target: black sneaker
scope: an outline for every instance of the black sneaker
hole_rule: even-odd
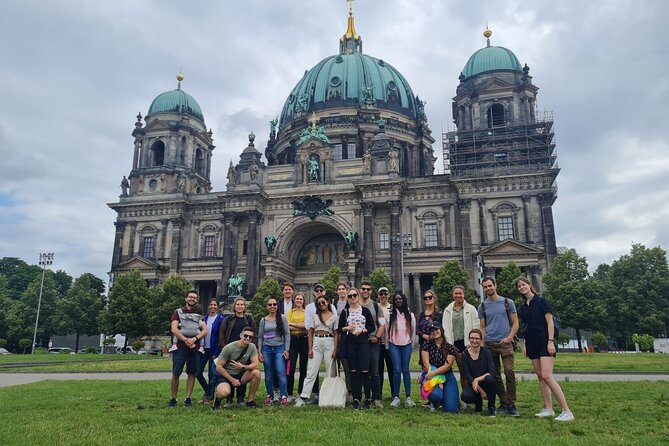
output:
[[[192,403],[191,398],[186,398],[184,401],[184,407],[192,407]]]
[[[222,401],[222,399],[218,398],[216,398],[213,405],[213,410],[220,410]]]
[[[168,405],[169,408],[176,408],[177,406],[177,402],[176,398],[172,398],[169,402]]]
[[[256,405],[255,401],[251,400],[251,401],[246,402],[246,407],[249,408],[257,408],[257,403]]]
[[[507,406],[503,404],[502,404],[497,408],[496,413],[499,414],[507,413],[508,411]]]
[[[358,410],[360,407],[360,401],[356,399],[354,399],[351,404],[353,409],[356,410]]]
[[[489,407],[488,410],[488,417],[496,417],[496,411],[494,407]]]
[[[371,401],[368,399],[366,399],[363,404],[363,410],[369,410],[371,407]]]
[[[507,411],[509,415],[515,417],[519,417],[520,415],[520,414],[515,405],[512,404],[507,406]]]

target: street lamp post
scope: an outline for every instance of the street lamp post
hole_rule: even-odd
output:
[[[37,312],[33,340],[32,345],[32,349],[31,354],[34,354],[36,342],[36,337],[39,320],[40,311],[41,307],[41,301],[42,297],[44,280],[46,267],[52,265],[54,256],[54,253],[40,253],[39,265],[41,265],[43,269],[41,281]]]

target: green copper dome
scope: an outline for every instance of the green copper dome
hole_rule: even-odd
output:
[[[462,73],[466,79],[482,73],[496,71],[513,71],[522,72],[522,68],[517,58],[513,52],[506,48],[497,46],[491,46],[488,42],[488,46],[477,51],[471,56],[463,69]]]
[[[369,104],[381,109],[391,110],[411,118],[417,118],[417,102],[410,86],[404,77],[393,67],[382,60],[363,54],[358,50],[331,56],[322,60],[311,69],[307,71],[291,92],[282,109],[280,128],[284,126],[295,118],[298,113],[316,111],[333,108],[357,106],[363,104]]]
[[[182,113],[190,115],[202,121],[204,121],[202,110],[194,98],[182,90],[181,91],[180,84],[177,89],[165,92],[157,96],[153,101],[150,106],[148,114],[165,112],[170,113]]]

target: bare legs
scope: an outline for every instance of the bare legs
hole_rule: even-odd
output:
[[[552,411],[552,403],[551,394],[555,395],[557,401],[563,411],[570,411],[563,392],[558,382],[553,377],[553,368],[555,357],[548,356],[531,360],[535,373],[537,376],[545,408]]]

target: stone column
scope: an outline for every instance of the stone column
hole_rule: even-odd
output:
[[[413,277],[413,295],[408,299],[413,300],[412,307],[415,309],[415,313],[418,314],[423,311],[424,307],[423,306],[422,291],[420,288],[420,274],[414,272]]]
[[[529,273],[529,277],[535,289],[539,292],[541,292],[541,273],[542,269],[540,265],[532,265],[528,267]]]
[[[114,222],[115,228],[115,232],[114,245],[112,259],[112,269],[117,266],[120,262],[121,258],[121,253],[123,237],[125,229],[125,222],[116,221]]]
[[[416,242],[417,243],[418,238],[417,227],[417,223],[416,225],[417,220],[416,216],[417,210],[417,206],[407,206],[408,211],[409,209],[409,214],[408,218],[409,218],[407,230],[411,237],[412,244],[412,248]],[[405,223],[407,222],[405,218]]]
[[[159,258],[164,258],[166,250],[166,244],[167,234],[168,220],[164,219],[162,221],[161,219],[160,240],[156,241],[157,254],[156,257]]]
[[[485,206],[486,198],[478,198],[479,224],[480,242],[480,246],[487,245],[486,229],[485,210]]]
[[[391,249],[391,277],[396,288],[401,288],[403,284],[402,265],[403,260],[402,255],[402,250],[403,236],[401,232],[400,217],[402,210],[402,205],[401,201],[389,201],[388,203],[390,210],[390,227]]]
[[[180,243],[181,233],[184,223],[182,219],[178,218],[172,220],[172,236],[170,254],[170,273],[180,273],[181,258],[180,260],[181,248]]]
[[[522,195],[523,211],[523,217],[525,229],[525,239],[526,243],[533,243],[531,232],[530,221],[530,205],[531,195]]]
[[[223,289],[223,293],[227,295],[227,282],[232,273],[233,265],[232,266],[233,249],[232,245],[233,241],[233,226],[236,218],[236,214],[232,212],[224,212],[222,221],[224,234],[223,235],[222,273],[221,276],[221,281]]]
[[[545,249],[550,263],[553,257],[557,256],[557,251],[553,217],[552,212],[552,205],[556,198],[553,193],[539,194],[539,200],[541,208],[542,221],[544,240]]]
[[[460,240],[462,251],[462,258],[463,266],[469,277],[469,287],[474,289],[475,285],[475,276],[473,268],[472,252],[471,229],[470,219],[471,199],[458,199],[458,205],[460,216]]]
[[[130,225],[130,233],[129,248],[128,257],[131,258],[135,255],[135,241],[137,229],[137,222],[131,222]]]
[[[258,224],[262,216],[258,211],[247,211],[246,213],[248,220],[248,238],[247,251],[246,276],[245,280],[246,284],[246,294],[252,296],[255,292],[258,285],[259,271],[259,258],[258,233]]]
[[[446,247],[451,249],[455,248],[458,244],[457,230],[458,228],[457,224],[456,215],[455,205],[451,203],[447,205],[449,210],[449,224],[450,244]]]
[[[139,161],[139,156],[141,140],[137,139],[135,139],[134,147],[133,162],[133,169],[135,169],[139,167],[138,165]]]
[[[442,220],[443,234],[443,245],[445,249],[450,249],[451,245],[451,239],[450,216],[450,204],[443,204],[442,208],[444,212]]]
[[[374,203],[362,203],[363,221],[363,275],[368,276],[372,272],[374,264],[374,237],[375,233],[374,228]]]

